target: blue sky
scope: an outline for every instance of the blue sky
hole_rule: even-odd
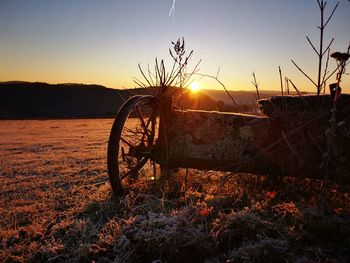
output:
[[[43,81],[51,83],[73,82],[101,84],[112,88],[135,87],[133,76],[140,77],[137,65],[153,65],[155,57],[163,58],[170,63],[172,59],[167,52],[171,42],[184,35],[188,50],[194,49],[193,66],[201,58],[200,73],[214,75],[220,66],[220,80],[231,90],[253,89],[251,73],[255,71],[261,89],[279,89],[278,66],[281,66],[283,73],[294,81],[301,90],[315,91],[313,87],[297,70],[289,60],[293,59],[312,76],[316,78],[317,58],[305,38],[306,34],[318,45],[318,37],[319,12],[316,0],[175,0],[175,17],[169,15],[173,0],[38,0],[0,0],[0,81],[16,80]],[[350,2],[342,0],[338,9],[327,27],[325,36],[326,42],[335,37],[332,51],[345,51],[350,40]],[[196,78],[204,88],[221,88],[214,80]],[[326,14],[330,12],[337,1],[329,0],[327,5]],[[342,86],[350,90],[350,76],[346,76]]]

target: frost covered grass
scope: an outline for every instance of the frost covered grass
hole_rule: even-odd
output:
[[[106,165],[106,146],[112,119],[93,120],[2,121],[0,121],[0,261],[19,262],[237,262],[346,262],[350,260],[350,188],[329,183],[322,187],[320,182],[304,179],[286,179],[272,180],[257,175],[191,170],[185,187],[183,170],[177,172],[180,190],[173,195],[161,190],[151,194],[145,186],[135,189],[121,199],[113,199],[107,178]]]

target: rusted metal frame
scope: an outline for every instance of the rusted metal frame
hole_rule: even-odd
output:
[[[171,113],[172,109],[172,98],[170,97],[164,97],[158,100],[158,106],[160,110],[159,112],[160,118],[158,142],[158,148],[160,149],[158,158],[157,158],[161,167],[166,168],[168,167],[169,154],[168,143],[168,128],[169,124],[171,121],[172,117]]]
[[[285,134],[283,130],[281,133],[284,140],[287,145],[293,154],[297,156],[300,159],[298,160],[303,160],[303,159],[296,151],[288,140],[288,139]]]
[[[284,138],[279,138],[277,141],[265,148],[261,150],[259,154],[252,157],[248,159],[244,159],[240,161],[245,162],[251,161],[255,159],[260,157],[261,154],[267,153],[273,148],[277,146],[284,141]],[[301,125],[295,129],[289,132],[286,136],[287,137],[293,136],[294,135],[301,131],[302,129],[308,125],[318,120],[313,119]],[[238,172],[237,168],[236,170],[232,170],[232,174],[226,176],[220,184],[216,192],[216,194],[226,182],[231,179],[235,172]],[[225,170],[230,167],[227,167],[222,166],[220,167],[216,167],[215,170]],[[234,163],[230,165],[232,167],[237,165],[237,163]]]
[[[329,162],[335,166],[338,170],[338,173],[345,177],[346,176],[350,176],[350,173],[345,171],[334,159],[335,158],[329,158]],[[315,145],[321,155],[322,154],[326,152],[326,151],[322,149],[322,148],[312,135],[312,134],[309,133],[308,135],[310,138],[313,144]]]

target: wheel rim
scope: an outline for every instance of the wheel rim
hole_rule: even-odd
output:
[[[146,187],[157,178],[159,168],[156,162],[154,154],[155,146],[158,138],[159,120],[159,113],[153,96],[135,96],[128,100],[121,108],[118,113],[113,125],[110,137],[110,141],[108,147],[108,169],[110,180],[114,193],[118,196],[122,195],[127,188],[128,191]]]

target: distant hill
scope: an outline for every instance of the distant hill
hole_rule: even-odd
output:
[[[7,119],[48,118],[74,118],[97,117],[113,117],[118,109],[127,98],[136,94],[149,94],[151,90],[145,89],[112,89],[99,85],[71,84],[51,84],[36,82],[27,82],[18,81],[14,82],[0,82],[0,119]],[[216,101],[212,99],[204,93],[200,93],[193,96],[187,92],[184,97],[184,108],[211,110],[216,110]]]
[[[256,92],[252,90],[253,91],[233,91],[229,91],[230,94],[236,102],[236,103],[244,105],[251,104],[256,104]],[[222,101],[227,104],[231,104],[232,100],[230,98],[227,94],[225,90],[203,90],[203,93],[207,94],[209,96],[213,99],[217,101]],[[259,91],[259,94],[261,99],[266,98],[273,96],[281,95],[281,91]],[[295,95],[295,92],[293,92],[292,95]]]

